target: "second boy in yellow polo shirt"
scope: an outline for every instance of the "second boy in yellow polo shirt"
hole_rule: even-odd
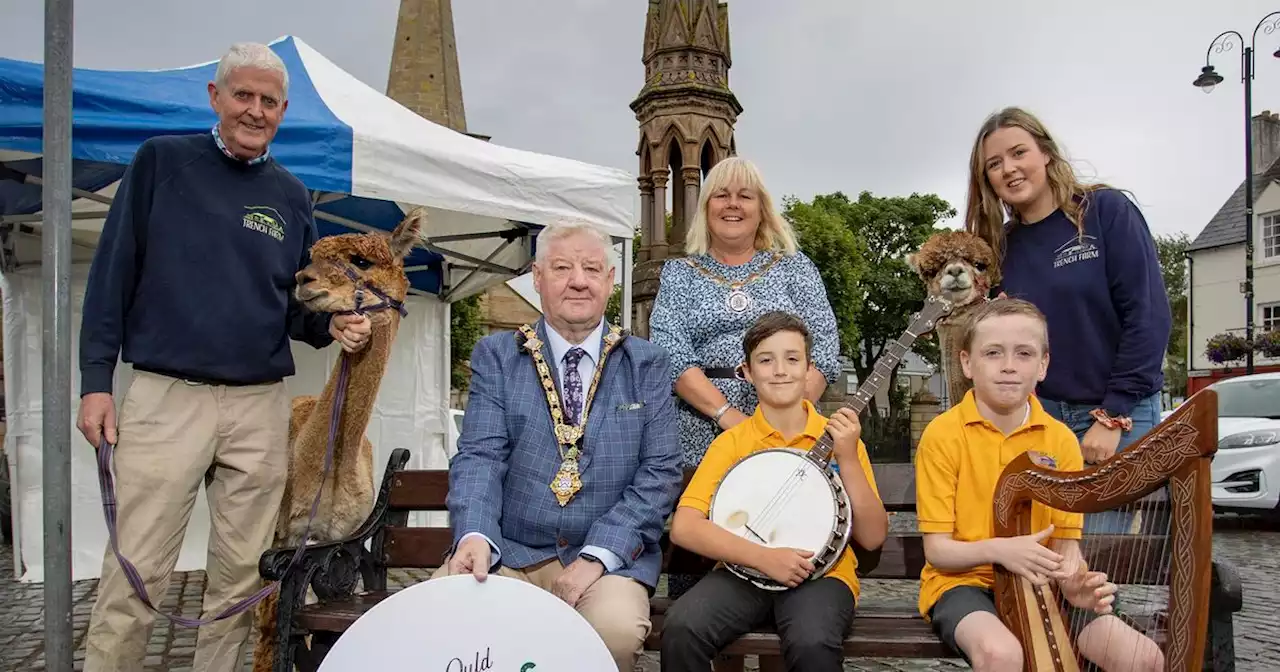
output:
[[[753,567],[790,588],[779,592],[761,589],[718,566],[678,599],[665,614],[660,665],[664,672],[705,672],[719,650],[768,619],[775,622],[788,671],[837,672],[843,669],[842,645],[854,613],[859,587],[854,553],[847,548],[830,572],[820,579],[808,580],[814,569],[809,553],[787,548],[769,548],[734,534],[707,520],[711,499],[725,473],[740,459],[760,450],[779,446],[810,450],[825,431],[834,439],[833,454],[852,505],[852,542],[871,551],[881,546],[887,533],[888,518],[877,491],[856,414],[844,407],[828,421],[803,396],[813,340],[802,320],[784,312],[763,314],[744,335],[744,374],[755,387],[760,401],[754,415],[721,434],[712,443],[678,504],[671,528],[672,542],[710,559]]]
[[[962,655],[975,670],[1023,670],[1023,646],[997,616],[993,595],[993,562],[1038,584],[1055,580],[1071,606],[1067,619],[1080,654],[1108,672],[1163,670],[1164,660],[1158,645],[1110,613],[1116,587],[1100,572],[1087,571],[1079,547],[1083,515],[1053,510],[1034,502],[1032,509],[1032,535],[994,538],[992,508],[997,481],[1006,466],[1022,452],[1035,452],[1042,465],[1066,471],[1082,470],[1083,460],[1078,440],[1067,426],[1047,414],[1033,394],[1037,382],[1044,377],[1049,362],[1048,336],[1043,315],[1030,303],[1014,299],[996,299],[975,310],[961,338],[961,366],[974,385],[961,402],[934,419],[925,429],[916,452],[917,515],[927,562],[921,574],[919,608],[941,640]]]
[[[1024,402],[1022,416],[1026,419],[1008,436],[981,415],[971,389],[958,405],[940,415],[927,426],[921,437],[916,454],[918,528],[922,534],[945,533],[957,541],[972,542],[991,539],[993,528],[993,500],[997,481],[1006,465],[1016,457],[1029,450],[1041,453],[1043,465],[1069,471],[1083,469],[1079,442],[1069,428],[1053,419],[1034,396]],[[987,563],[961,572],[945,572],[927,563],[920,578],[919,610],[926,617],[940,596],[957,585],[991,589],[994,583],[993,567]],[[1032,529],[1039,531],[1054,526],[1047,536],[1054,539],[1080,539],[1084,515],[1056,511],[1036,502],[1032,506]],[[1042,557],[1058,562],[1057,555],[1047,551]]]

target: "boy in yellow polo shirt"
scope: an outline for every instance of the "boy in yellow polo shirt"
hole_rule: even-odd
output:
[[[975,311],[961,336],[961,366],[974,385],[961,402],[934,419],[924,430],[916,454],[917,514],[927,562],[921,574],[919,608],[940,638],[979,670],[1022,671],[1024,655],[1020,643],[997,616],[993,596],[993,562],[1038,584],[1056,581],[1071,605],[1067,615],[1079,653],[1107,672],[1165,669],[1160,647],[1111,613],[1115,587],[1103,573],[1087,571],[1079,547],[1083,516],[1050,509],[1037,502],[1032,507],[1032,535],[1007,538],[993,537],[993,500],[997,480],[1009,461],[1031,450],[1043,465],[1072,472],[1084,468],[1078,439],[1068,427],[1046,413],[1033,393],[1037,382],[1044,378],[1049,361],[1047,328],[1042,312],[1026,301],[1003,298],[992,301]]]
[[[852,619],[859,589],[855,557],[848,547],[825,577],[807,581],[814,569],[808,551],[768,547],[734,534],[708,520],[711,499],[726,471],[745,455],[776,446],[810,450],[825,431],[834,438],[832,452],[852,505],[852,542],[870,551],[880,547],[886,537],[888,521],[861,437],[858,416],[845,407],[826,420],[804,396],[806,376],[811,369],[812,338],[802,320],[782,311],[763,314],[745,334],[743,376],[755,386],[760,403],[752,416],[721,434],[712,442],[676,508],[671,529],[672,542],[707,558],[754,568],[789,587],[778,592],[761,589],[718,566],[685,593],[667,610],[663,631],[660,668],[665,672],[707,672],[713,657],[727,645],[771,617],[777,629],[788,671],[835,672],[842,670],[842,645]]]

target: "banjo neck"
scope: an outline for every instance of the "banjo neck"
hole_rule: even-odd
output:
[[[876,362],[871,373],[858,389],[844,405],[860,415],[874,396],[888,379],[918,337],[932,330],[935,326],[938,319],[950,313],[954,305],[948,300],[935,295],[927,295],[922,310],[912,315],[912,321],[900,337],[894,342],[888,345]],[[824,432],[813,448],[809,451],[808,456],[824,468],[829,462],[832,454],[833,440],[829,433]]]

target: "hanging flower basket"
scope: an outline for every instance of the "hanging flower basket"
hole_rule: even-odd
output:
[[[1264,356],[1270,358],[1280,358],[1280,328],[1272,328],[1256,336],[1254,340],[1256,350]]]
[[[1251,348],[1249,342],[1239,335],[1224,332],[1211,337],[1206,344],[1205,355],[1211,361],[1218,364],[1245,359]]]

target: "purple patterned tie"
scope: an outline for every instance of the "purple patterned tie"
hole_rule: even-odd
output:
[[[578,366],[585,353],[584,349],[575,347],[569,350],[564,356],[565,371],[564,376],[564,388],[563,393],[565,405],[565,410],[569,424],[574,425],[578,424],[583,402],[583,388]]]

